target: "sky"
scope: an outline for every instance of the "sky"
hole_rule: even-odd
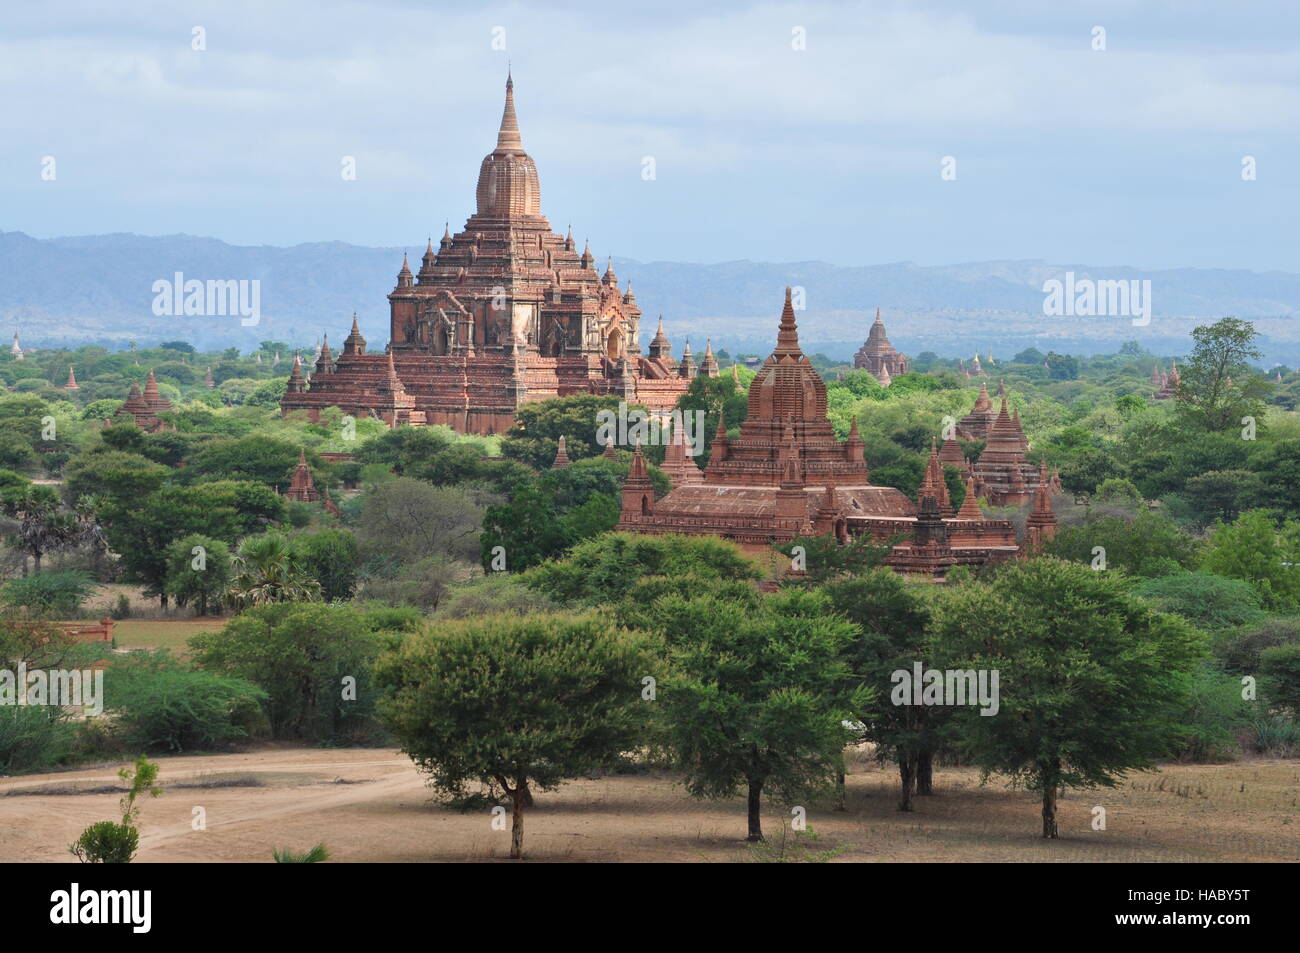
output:
[[[494,144],[509,63],[525,147],[539,166],[543,211],[556,229],[590,239],[593,253],[650,261],[825,261],[841,265],[1040,259],[1069,264],[1300,270],[1300,4],[1196,2],[715,3],[666,0],[632,11],[617,3],[484,4],[215,1],[6,4],[0,23],[0,229],[45,237],[123,232],[209,236],[244,245],[337,241],[419,249],[449,221],[454,231],[472,211],[478,164]],[[343,177],[345,156],[355,162],[355,179]]]

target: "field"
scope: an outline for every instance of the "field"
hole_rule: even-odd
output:
[[[973,769],[936,769],[936,796],[920,798],[912,815],[895,811],[896,774],[861,756],[849,767],[847,811],[838,813],[828,801],[806,804],[809,824],[818,836],[812,851],[834,851],[833,861],[941,862],[946,861],[1300,861],[1300,762],[1259,760],[1220,765],[1168,765],[1153,773],[1136,774],[1111,791],[1069,792],[1060,804],[1061,840],[1047,843],[1039,838],[1038,802],[995,781],[983,787]],[[464,814],[436,804],[408,758],[388,749],[311,749],[270,747],[246,753],[158,758],[165,795],[142,803],[140,861],[270,861],[272,847],[303,849],[323,840],[339,861],[486,861],[506,858],[510,833],[492,830],[487,806]],[[536,807],[525,816],[525,855],[535,861],[742,861],[756,858],[744,842],[744,801],[696,802],[668,775],[626,775],[575,781],[538,795]],[[0,861],[75,861],[65,848],[87,824],[117,814],[117,763],[94,768],[0,781]],[[764,828],[773,845],[779,844],[790,806],[771,800],[765,804]],[[1091,830],[1093,806],[1106,807],[1106,831]],[[191,829],[196,807],[205,811],[207,830]]]

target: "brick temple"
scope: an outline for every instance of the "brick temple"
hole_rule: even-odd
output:
[[[153,433],[165,429],[165,424],[159,415],[171,412],[173,408],[170,402],[160,394],[154,371],[150,368],[143,393],[138,384],[133,382],[127,398],[117,411],[117,416],[123,418],[130,416],[135,425],[147,432]]]
[[[854,358],[854,368],[864,369],[876,377],[882,386],[889,387],[893,377],[908,373],[908,358],[896,350],[888,339],[879,308],[877,308],[874,322],[869,330],[867,339]]]
[[[770,553],[772,546],[810,535],[831,535],[843,542],[866,533],[880,541],[896,541],[886,562],[898,571],[940,578],[954,565],[974,565],[1019,556],[1022,552],[1011,521],[985,518],[979,508],[973,475],[967,479],[967,496],[958,512],[952,509],[938,452],[933,446],[917,502],[895,488],[871,484],[856,420],[846,441],[837,441],[828,418],[826,386],[800,348],[789,288],[775,347],[749,386],[748,415],[734,441],[727,437],[725,421],[720,421],[707,466],[701,473],[683,445],[669,443],[664,468],[674,484],[670,493],[656,502],[643,455],[638,445],[624,486],[619,530],[655,534],[678,533],[722,536],[757,554]],[[1034,492],[1033,532],[1027,535],[1026,545],[1038,546],[1055,532],[1048,481],[1044,470],[1040,490]]]
[[[516,115],[512,80],[508,78],[496,147],[482,160],[477,183],[475,212],[455,236],[446,230],[436,251],[431,240],[414,274],[405,256],[389,299],[391,341],[385,353],[371,354],[355,320],[336,358],[326,338],[309,376],[296,359],[281,411],[305,410],[315,418],[323,408],[335,406],[352,415],[378,417],[391,425],[446,424],[461,432],[486,435],[503,432],[512,424],[516,408],[525,402],[578,394],[614,395],[662,414],[670,410],[698,371],[689,354],[675,362],[662,327],[644,354],[639,343],[641,312],[630,284],[621,288],[611,261],[601,275],[587,246],[579,253],[571,233],[556,234],[541,209],[537,166],[524,149]]]

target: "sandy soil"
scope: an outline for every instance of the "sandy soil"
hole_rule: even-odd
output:
[[[1031,796],[994,782],[982,787],[973,769],[938,769],[935,796],[919,799],[912,815],[895,811],[896,774],[862,757],[850,769],[847,812],[836,812],[828,801],[806,804],[809,825],[818,833],[815,851],[836,850],[835,861],[1300,861],[1300,761],[1256,761],[1214,766],[1167,766],[1158,772],[1134,775],[1114,791],[1069,792],[1061,805],[1061,840],[1049,844],[1038,838],[1038,804]],[[510,833],[493,830],[488,808],[462,813],[437,805],[409,759],[390,749],[272,749],[233,754],[158,758],[165,795],[142,803],[140,861],[270,861],[272,847],[304,850],[323,840],[337,861],[480,861],[506,858]],[[637,775],[578,780],[539,795],[525,825],[525,853],[535,861],[738,861],[754,857],[744,843],[744,801],[696,802],[668,775]],[[117,811],[115,763],[84,770],[0,780],[0,861],[76,862],[66,847],[91,821],[113,818]],[[763,823],[770,840],[778,843],[791,806],[768,800]],[[1106,807],[1106,831],[1091,830],[1092,807]],[[206,813],[206,831],[192,829],[195,807]]]

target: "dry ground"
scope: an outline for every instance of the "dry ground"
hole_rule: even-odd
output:
[[[918,799],[915,814],[895,812],[896,773],[859,758],[850,769],[847,812],[835,812],[827,802],[807,804],[809,822],[819,835],[816,849],[839,849],[835,861],[1300,861],[1300,761],[1254,761],[1212,766],[1170,765],[1107,792],[1069,792],[1061,805],[1061,840],[1050,844],[1038,838],[1038,806],[1033,797],[992,782],[983,788],[974,769],[937,769],[936,796]],[[140,861],[269,861],[272,847],[303,849],[323,840],[338,861],[479,861],[505,858],[510,833],[492,830],[487,808],[463,814],[436,804],[409,760],[393,750],[269,748],[246,753],[158,758],[165,795],[142,803]],[[582,779],[540,794],[526,821],[525,852],[535,861],[735,861],[748,859],[743,799],[697,803],[667,774]],[[74,861],[65,848],[89,823],[117,814],[117,763],[96,768],[0,780],[0,861]],[[764,830],[778,838],[790,806],[770,800],[765,804]],[[1107,808],[1107,831],[1091,830],[1092,806]],[[190,826],[196,806],[206,810],[206,831]]]

